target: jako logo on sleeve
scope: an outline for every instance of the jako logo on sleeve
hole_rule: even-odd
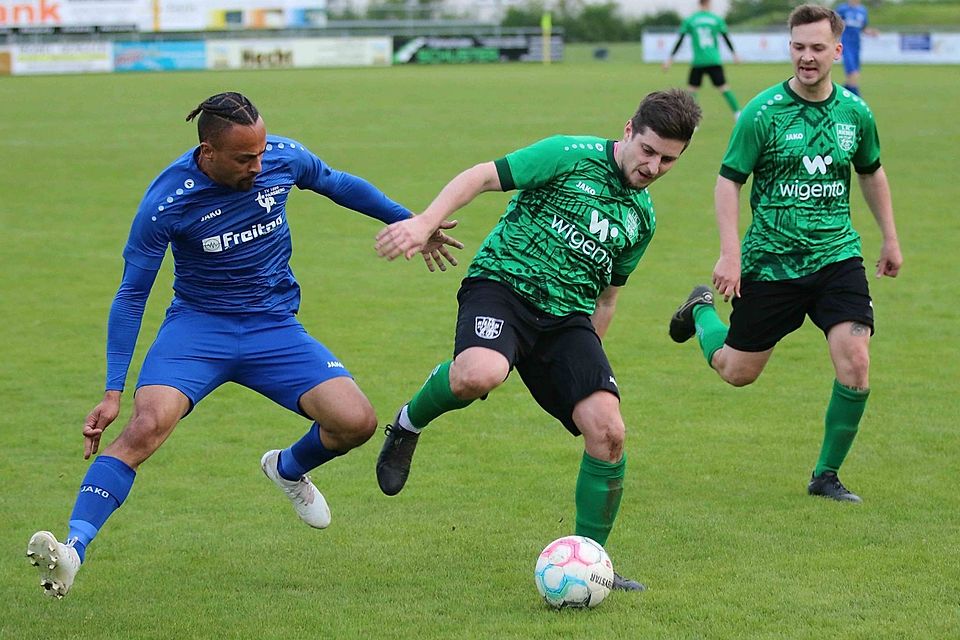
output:
[[[249,229],[239,233],[231,232],[226,233],[221,236],[214,236],[206,238],[202,240],[202,247],[204,252],[222,252],[270,233],[280,227],[284,221],[282,215],[264,224],[259,223]]]

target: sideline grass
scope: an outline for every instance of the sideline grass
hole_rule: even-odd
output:
[[[95,541],[72,594],[60,603],[43,599],[22,553],[31,532],[47,527],[61,536],[83,471],[79,425],[102,389],[105,318],[120,275],[121,251],[133,212],[149,180],[196,139],[185,113],[210,93],[233,88],[249,94],[263,111],[269,130],[298,138],[334,166],[363,175],[409,206],[420,210],[455,172],[556,132],[618,136],[640,97],[649,90],[685,82],[681,66],[669,72],[615,57],[541,67],[535,65],[17,78],[0,81],[0,273],[0,385],[4,400],[0,429],[4,489],[0,499],[0,638],[560,638],[848,638],[957,637],[960,633],[958,450],[958,313],[951,301],[960,231],[953,212],[960,195],[953,173],[960,85],[942,82],[943,68],[871,66],[863,85],[880,125],[884,162],[892,182],[906,265],[898,281],[872,282],[879,326],[873,345],[873,396],[843,479],[867,500],[856,509],[807,498],[803,488],[817,452],[832,375],[822,337],[809,325],[784,341],[758,384],[739,390],[722,386],[692,346],[677,347],[666,337],[666,318],[694,284],[707,279],[717,255],[711,191],[731,122],[720,95],[703,91],[706,120],[674,172],[653,186],[659,234],[627,287],[606,343],[623,390],[630,457],[624,504],[608,548],[617,568],[652,587],[642,596],[616,594],[594,612],[552,612],[537,600],[532,578],[534,560],[545,542],[573,530],[572,494],[581,447],[538,408],[515,379],[476,406],[441,419],[425,433],[408,488],[395,499],[379,495],[372,472],[381,437],[315,474],[333,509],[333,526],[323,533],[307,529],[257,468],[262,451],[289,443],[308,425],[250,391],[227,385],[202,402],[140,473],[130,498]],[[457,282],[465,269],[431,275],[419,264],[378,262],[371,247],[378,223],[344,211],[310,193],[297,193],[288,207],[295,243],[293,266],[304,291],[301,319],[351,368],[385,422],[451,347]],[[465,263],[498,216],[507,195],[488,193],[460,215]],[[171,270],[168,262],[151,296],[129,384],[169,302]],[[742,100],[789,74],[787,65],[731,67],[731,83]],[[871,263],[879,249],[875,225],[857,192],[853,212]],[[130,411],[129,392],[120,418],[105,439],[115,437]]]

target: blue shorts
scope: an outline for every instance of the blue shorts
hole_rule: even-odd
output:
[[[842,54],[842,60],[845,73],[848,74],[860,71],[861,67],[860,56],[860,52],[859,48],[851,47],[844,47]]]
[[[136,388],[151,385],[172,386],[185,394],[191,403],[191,409],[214,389],[226,382],[235,382],[256,391],[292,411],[305,416],[299,405],[300,397],[318,384],[335,377],[352,376],[339,360],[322,344],[307,333],[295,316],[287,314],[212,314],[181,308],[170,308],[156,338],[146,355]]]

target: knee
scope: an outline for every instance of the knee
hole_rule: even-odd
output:
[[[758,376],[748,372],[739,371],[739,372],[720,373],[723,380],[732,386],[737,387],[743,387],[755,382]]]
[[[371,438],[376,431],[377,427],[377,416],[372,406],[368,405],[352,413],[348,421],[339,425],[338,431],[339,438],[343,444],[351,448],[357,447],[366,442]]]
[[[486,394],[501,384],[506,376],[502,371],[489,368],[469,368],[465,370],[460,369],[451,370],[450,383],[451,392],[458,398],[462,400],[473,400]]]
[[[131,419],[117,438],[103,450],[104,454],[119,458],[131,467],[135,468],[151,456],[163,443],[173,427],[165,424],[154,415],[150,413],[137,413]]]
[[[625,439],[625,426],[617,407],[618,400],[611,394],[608,399],[606,392],[599,392],[586,401],[581,402],[574,408],[573,415],[574,422],[583,435],[586,452],[594,458],[611,462],[617,462],[622,458]]]
[[[838,381],[847,386],[855,388],[866,388],[868,385],[870,360],[868,352],[864,350],[851,355],[837,366],[837,377]]]
[[[595,425],[589,432],[584,432],[585,448],[588,454],[595,458],[609,462],[617,462],[622,458],[625,438],[625,428],[622,421],[616,420]]]
[[[740,367],[730,366],[720,367],[716,369],[721,378],[730,385],[736,387],[741,387],[749,385],[756,381],[759,376],[760,371]]]

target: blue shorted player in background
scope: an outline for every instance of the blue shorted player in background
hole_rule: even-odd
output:
[[[841,37],[842,49],[842,58],[845,74],[845,82],[844,87],[856,95],[860,95],[859,81],[861,66],[861,35],[866,34],[872,36],[877,35],[878,31],[868,26],[868,13],[866,7],[862,5],[861,0],[848,0],[837,6],[835,10],[844,22],[844,30]]]
[[[244,96],[231,92],[211,96],[186,117],[190,122],[196,115],[200,144],[176,160],[151,183],[141,202],[124,251],[124,273],[108,319],[106,393],[87,417],[83,429],[85,459],[97,453],[103,432],[119,415],[121,395],[150,290],[169,244],[175,262],[174,297],[158,334],[146,356],[138,380],[132,417],[118,437],[92,462],[81,484],[63,544],[48,530],[32,535],[26,553],[39,572],[44,593],[61,598],[70,589],[88,546],[112,512],[122,504],[132,487],[137,468],[163,444],[181,418],[216,387],[232,380],[315,422],[303,437],[286,449],[267,451],[260,460],[263,472],[287,494],[300,518],[311,527],[325,528],[331,520],[326,500],[305,474],[369,440],[378,422],[373,408],[340,360],[306,331],[296,318],[301,292],[289,265],[292,244],[285,205],[292,188],[309,189],[346,207],[390,224],[413,215],[363,179],[333,169],[295,140],[269,135],[255,106]],[[463,246],[443,232],[450,224],[436,232],[422,252],[430,271],[457,263],[448,248]]]

